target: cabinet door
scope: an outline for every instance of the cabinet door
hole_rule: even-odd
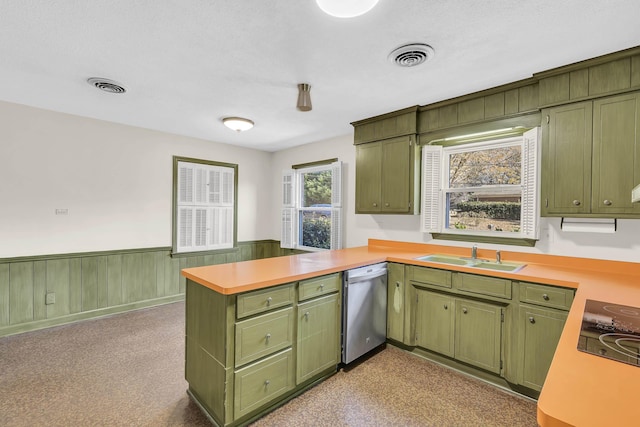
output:
[[[455,301],[453,297],[416,288],[417,299],[416,310],[416,345],[451,357],[454,357],[454,341],[453,336],[455,317]]]
[[[411,159],[411,136],[405,136],[382,141],[382,161],[381,165],[382,169],[381,176],[382,180],[381,185],[382,189],[381,194],[382,202],[381,211],[387,213],[405,213],[410,212],[411,194],[411,190],[410,185],[413,172],[411,169],[412,164]]]
[[[593,185],[592,212],[608,214],[629,214],[640,213],[640,204],[631,203],[631,190],[640,183],[640,145],[638,124],[640,124],[640,93],[633,93],[594,101],[593,146]]]
[[[327,369],[337,366],[339,359],[339,346],[340,334],[339,329],[340,315],[338,293],[312,300],[298,305],[297,361],[296,384],[300,384]]]
[[[520,357],[519,384],[535,390],[540,391],[544,382],[567,317],[567,313],[563,311],[541,308],[520,304],[519,309],[520,344],[519,349]]]
[[[404,299],[404,265],[395,263],[387,263],[388,275],[387,298],[387,338],[395,340],[399,342],[403,342],[404,336],[404,312],[405,308]]]
[[[543,110],[542,180],[541,198],[542,204],[541,211],[542,215],[575,214],[589,213],[591,196],[592,122],[592,103],[589,101]]]
[[[382,156],[382,146],[380,142],[361,144],[356,146],[356,213],[379,213],[381,208],[381,178]]]
[[[459,360],[495,373],[500,373],[502,317],[502,308],[494,305],[460,299],[456,299],[455,331],[455,358]]]

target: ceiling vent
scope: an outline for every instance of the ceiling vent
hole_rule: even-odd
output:
[[[114,81],[108,79],[102,78],[98,78],[95,77],[87,79],[88,83],[103,91],[111,93],[125,93],[127,89],[120,84]]]
[[[402,67],[414,67],[427,61],[433,57],[435,53],[434,49],[429,45],[421,43],[414,43],[401,46],[392,51],[387,58],[393,63]]]

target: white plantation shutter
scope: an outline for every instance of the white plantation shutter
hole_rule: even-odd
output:
[[[342,163],[338,161],[331,164],[332,178],[332,190],[331,198],[332,196],[331,223],[331,236],[330,249],[342,249],[342,208]]]
[[[522,227],[521,231],[524,237],[534,239],[538,239],[538,214],[539,210],[538,195],[538,181],[539,177],[538,170],[539,144],[539,128],[537,127],[528,131],[523,134],[522,167],[522,192],[521,207],[522,211],[521,216]]]
[[[178,189],[177,202],[178,206],[177,223],[177,252],[183,252],[232,248],[234,243],[235,169],[230,167],[178,161]]]
[[[296,189],[296,174],[295,170],[283,170],[282,175],[282,200],[281,223],[281,242],[280,246],[283,248],[295,248],[296,244],[296,240],[295,227],[297,222],[296,219]]]
[[[422,198],[421,231],[423,232],[434,233],[441,232],[442,216],[442,203],[441,192],[442,170],[442,146],[431,146],[427,145],[422,147]]]

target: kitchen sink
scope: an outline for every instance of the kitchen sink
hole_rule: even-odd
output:
[[[497,271],[516,272],[525,267],[526,264],[515,263],[511,262],[498,262],[482,259],[477,259],[465,257],[461,257],[439,254],[430,254],[432,255],[427,255],[416,258],[417,260],[454,265]]]

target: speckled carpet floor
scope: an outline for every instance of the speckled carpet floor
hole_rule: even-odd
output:
[[[209,422],[186,394],[187,384],[184,378],[184,303],[180,302],[48,329],[0,338],[0,426],[206,426]],[[509,393],[394,348],[389,347],[347,372],[342,371],[258,421],[255,426],[536,426],[535,402]]]

